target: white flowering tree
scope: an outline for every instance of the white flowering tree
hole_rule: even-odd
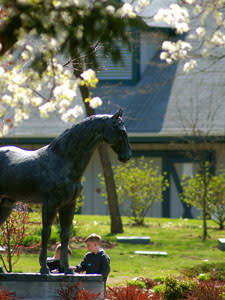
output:
[[[0,136],[6,136],[10,129],[29,117],[32,109],[37,108],[40,112],[40,117],[47,117],[52,113],[59,113],[63,121],[74,121],[82,112],[82,107],[76,103],[77,90],[80,89],[88,116],[93,114],[96,107],[102,104],[102,100],[98,97],[91,98],[91,89],[95,87],[98,81],[95,71],[97,64],[96,50],[100,45],[103,55],[110,55],[113,61],[120,60],[120,50],[116,42],[118,39],[129,46],[129,27],[143,25],[142,21],[135,14],[148,4],[148,0],[139,0],[134,3],[124,3],[120,1],[106,0],[0,0],[0,85],[1,89],[0,114]],[[122,228],[111,169],[111,165],[105,147],[101,146],[100,150],[104,172],[108,179],[106,181],[108,185],[109,205],[111,217],[111,232],[123,232]]]
[[[196,67],[201,59],[206,57],[217,61],[224,57],[225,37],[225,0],[179,0],[172,3],[168,9],[159,9],[154,18],[157,21],[166,23],[175,28],[178,34],[187,34],[187,38],[184,42],[181,38],[176,42],[165,41],[162,45],[161,59],[170,64],[178,60],[182,60],[184,64],[183,68],[184,72],[188,72],[192,69]]]
[[[80,84],[95,88],[97,81],[94,71],[89,68],[97,68],[96,48],[101,45],[104,55],[111,55],[114,61],[120,59],[120,51],[114,40],[121,39],[124,43],[129,44],[129,34],[127,28],[137,23],[135,8],[143,6],[143,0],[136,3],[135,7],[127,3],[118,5],[116,1],[100,0],[17,0],[12,1],[6,0],[0,0],[1,9],[0,18],[0,54],[1,58],[0,71],[1,100],[0,105],[0,135],[6,135],[10,129],[29,117],[32,107],[37,107],[42,117],[48,117],[50,112],[58,112],[64,121],[74,121],[83,110],[73,101],[76,96],[77,90]],[[86,101],[94,108],[101,104],[101,99],[86,97]],[[47,95],[42,93],[43,88],[48,89]],[[74,71],[78,77],[74,77]],[[59,54],[63,55],[64,59]]]

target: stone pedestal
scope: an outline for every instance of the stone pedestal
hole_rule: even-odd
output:
[[[135,254],[142,255],[158,256],[167,256],[168,254],[167,252],[161,251],[135,251]]]
[[[102,300],[104,299],[104,284],[102,276],[97,274],[79,274],[71,275],[57,274],[43,275],[36,273],[5,273],[0,275],[0,288],[6,287],[9,291],[14,292],[19,299],[28,300],[53,300],[57,294],[57,290],[68,285],[79,283],[79,286],[84,289],[96,294],[100,293],[97,299]]]
[[[218,241],[218,248],[223,251],[225,251],[225,238],[219,238]]]
[[[123,243],[136,244],[150,244],[150,237],[148,236],[140,236],[142,237],[134,236],[118,236],[117,238],[117,242]]]

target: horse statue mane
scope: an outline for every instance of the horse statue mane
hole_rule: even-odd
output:
[[[49,270],[46,263],[47,257],[47,246],[51,231],[51,226],[58,211],[59,217],[61,229],[61,255],[60,264],[63,269],[65,274],[73,274],[73,271],[68,262],[68,248],[70,229],[73,220],[76,201],[82,190],[81,180],[82,176],[95,149],[99,143],[104,142],[108,143],[117,154],[120,161],[125,162],[131,157],[131,150],[128,141],[127,133],[122,118],[122,109],[113,115],[94,115],[85,119],[79,123],[66,130],[48,145],[33,151],[26,150],[13,146],[8,146],[0,147],[0,225],[5,221],[10,214],[17,201],[29,203],[42,203],[42,244],[39,258],[41,274],[48,274]],[[4,270],[0,266],[0,272]]]

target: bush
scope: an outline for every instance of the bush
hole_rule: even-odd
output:
[[[157,283],[164,283],[165,279],[165,277],[163,276],[155,276],[154,278],[153,276],[153,281]]]
[[[22,245],[26,247],[29,246],[33,245],[38,244],[41,242],[41,236],[33,235],[29,235],[25,237],[23,242]]]
[[[201,273],[200,275],[199,273],[198,280],[209,280],[210,278],[210,274],[206,273]]]
[[[221,262],[222,263],[203,263],[193,267],[184,269],[183,272],[184,274],[190,278],[197,277],[202,273],[209,273],[210,275],[210,279],[214,280],[225,281],[225,263]]]
[[[137,279],[136,277],[136,281],[144,283],[145,287],[145,288],[149,289],[153,288],[156,284],[156,283],[153,279],[149,278],[138,277]]]
[[[21,246],[26,235],[27,235],[26,231],[28,227],[29,214],[28,213],[28,206],[20,202],[16,202],[16,209],[12,211],[10,215],[0,227],[0,244],[6,248],[6,255],[4,256],[0,255],[0,258],[3,264],[4,269],[8,272],[13,272],[13,266],[18,260],[21,250]]]
[[[189,300],[224,300],[225,298],[225,287],[223,286],[218,286],[218,284],[214,281],[201,281],[188,293],[187,298]]]
[[[157,285],[153,287],[153,291],[157,294],[161,294],[160,295],[164,292],[165,286],[164,284],[161,284]]]
[[[99,295],[99,293],[92,293],[89,291],[84,290],[80,284],[78,283],[74,284],[71,284],[65,287],[63,287],[59,288],[56,292],[56,296],[55,296],[54,300],[95,300]]]
[[[144,225],[144,219],[147,213],[151,208],[153,204],[163,200],[162,197],[162,193],[169,185],[168,180],[164,177],[166,176],[161,174],[158,167],[154,166],[153,161],[150,161],[142,157],[138,162],[134,159],[132,159],[126,163],[126,166],[120,164],[114,168],[114,175],[119,202],[123,207],[125,214],[131,218],[135,225]],[[101,180],[101,184],[105,191],[105,184],[104,177],[100,175]],[[105,196],[104,191],[101,196]]]
[[[162,300],[174,300],[184,297],[189,290],[193,290],[192,289],[195,284],[193,281],[188,281],[178,280],[172,277],[167,277],[166,279],[165,277],[165,282],[160,289],[162,290],[160,291],[159,289],[159,293],[160,295]]]
[[[144,288],[146,288],[146,285],[143,281],[139,280],[131,280],[126,283],[129,285],[133,285],[139,287],[143,289]]]
[[[15,293],[9,291],[5,288],[1,289],[0,290],[0,300],[16,300],[19,298],[16,298]]]
[[[115,287],[111,288],[109,287],[106,293],[106,299],[113,300],[150,300],[148,299],[156,300],[160,300],[159,295],[152,295],[154,294],[150,291],[145,289],[143,289],[134,285],[128,285],[125,287]],[[152,296],[151,298],[149,297]]]

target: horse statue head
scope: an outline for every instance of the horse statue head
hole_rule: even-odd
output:
[[[123,112],[121,108],[118,112],[116,112],[113,116],[108,119],[108,125],[104,127],[103,136],[103,140],[110,145],[113,150],[118,156],[118,160],[122,162],[125,162],[129,160],[131,156],[131,151],[130,146],[128,142],[127,132],[124,123],[122,119],[122,114]]]

